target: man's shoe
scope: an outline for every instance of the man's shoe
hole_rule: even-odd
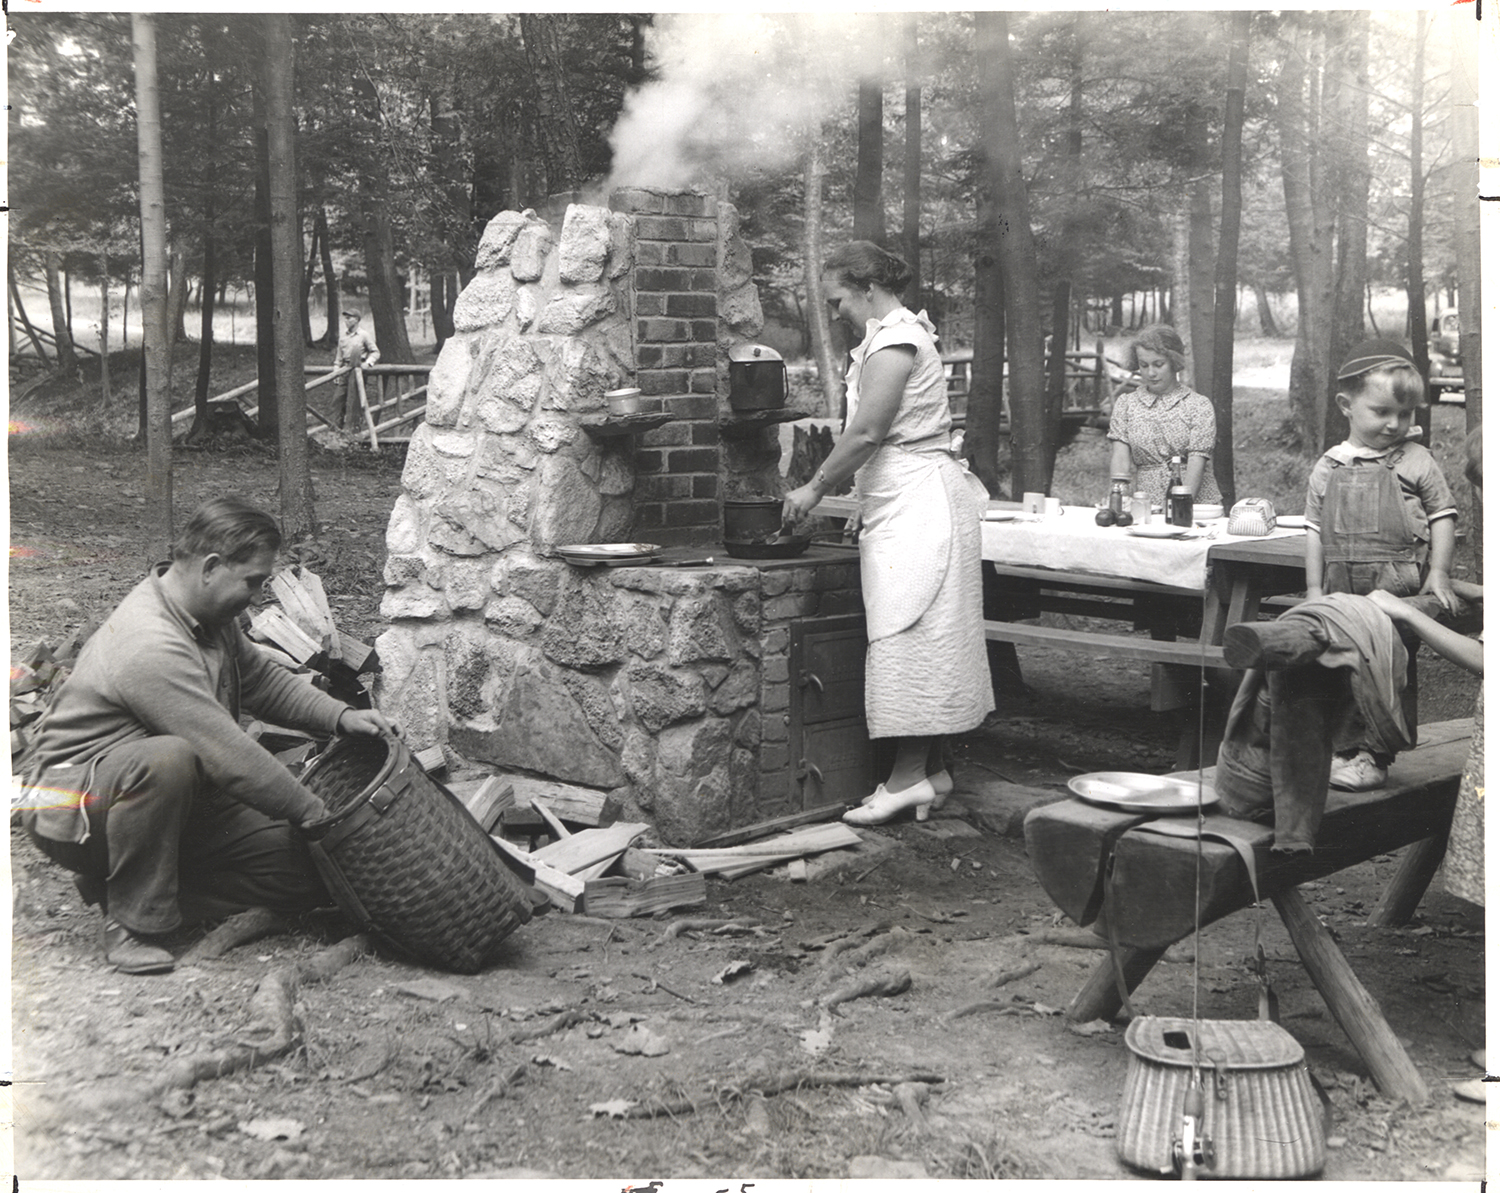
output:
[[[1362,750],[1351,758],[1334,757],[1329,782],[1331,787],[1349,791],[1363,791],[1379,789],[1387,783],[1387,769],[1378,765],[1368,751]]]
[[[170,972],[174,969],[175,960],[170,952],[139,937],[112,919],[104,923],[104,945],[106,961],[122,973],[135,975]]]

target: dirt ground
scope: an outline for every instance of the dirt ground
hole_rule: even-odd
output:
[[[572,1178],[1132,1178],[1113,1150],[1127,1057],[1118,1023],[1070,1026],[1060,1013],[1102,954],[1040,939],[1063,924],[1033,878],[1019,838],[981,829],[964,794],[1003,780],[1063,795],[1068,775],[1094,769],[1170,770],[1175,726],[1147,708],[1146,675],[1082,655],[1022,654],[1029,690],[1009,697],[988,726],[957,743],[959,795],[934,820],[865,830],[863,847],[794,884],[783,869],[709,884],[709,906],[656,919],[604,920],[549,912],[513,934],[500,964],[473,978],[425,971],[373,954],[300,993],[303,1044],[278,1062],[149,1099],[141,1092],[171,1062],[230,1042],[248,1024],[254,986],[270,969],[311,956],[349,931],[332,913],[164,977],[124,977],[101,964],[97,914],[14,827],[13,1015],[18,1173],[33,1178],[567,1177]],[[1483,914],[1433,887],[1412,924],[1398,930],[1365,927],[1393,859],[1380,858],[1305,889],[1310,903],[1331,929],[1434,1091],[1431,1104],[1417,1109],[1383,1099],[1306,976],[1274,911],[1259,916],[1285,1026],[1298,1038],[1334,1106],[1326,1179],[1366,1180],[1478,1179],[1484,1143],[1482,1108],[1454,1098],[1451,1083],[1478,1075],[1468,1055],[1483,1044]],[[10,617],[12,655],[107,611],[142,573],[142,457],[127,446],[12,443]],[[315,455],[318,512],[327,527],[309,562],[322,576],[342,625],[368,639],[377,634],[384,523],[399,486],[399,461],[372,464],[360,453]],[[1248,967],[1257,915],[1250,911],[1204,931],[1197,968],[1200,1014],[1212,1018],[1253,1018],[1257,987]],[[267,453],[181,452],[174,472],[179,507],[228,489],[275,508],[275,464]],[[822,1009],[821,1000],[847,976],[843,943],[888,945],[870,968],[909,973],[907,991]],[[1191,949],[1178,945],[1135,996],[1142,1013],[1186,1016],[1194,1005]],[[1421,676],[1425,720],[1469,714],[1474,683],[1429,656]],[[740,919],[739,929],[668,933],[683,918]],[[1040,967],[997,989],[993,976],[1035,963]],[[980,1000],[995,1005],[957,1019],[949,1013]]]

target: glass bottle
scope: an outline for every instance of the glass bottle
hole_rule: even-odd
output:
[[[1167,497],[1167,520],[1169,524],[1181,527],[1190,527],[1193,523],[1193,495],[1184,482],[1182,474],[1183,460],[1179,455],[1171,458],[1169,487]]]

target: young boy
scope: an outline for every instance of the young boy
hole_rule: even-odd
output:
[[[1375,338],[1361,343],[1339,370],[1335,400],[1349,422],[1349,438],[1320,456],[1309,478],[1306,503],[1306,577],[1308,598],[1337,591],[1365,595],[1378,590],[1402,596],[1431,592],[1450,613],[1457,606],[1449,575],[1454,550],[1457,510],[1442,471],[1426,447],[1407,438],[1415,410],[1426,399],[1426,385],[1408,351],[1397,342]],[[1335,757],[1329,785],[1348,790],[1369,790],[1383,786],[1390,759],[1363,748]],[[1408,700],[1415,700],[1415,666],[1408,687]]]

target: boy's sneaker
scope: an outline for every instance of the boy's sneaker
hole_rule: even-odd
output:
[[[1369,751],[1362,750],[1351,757],[1334,757],[1329,781],[1330,787],[1351,791],[1364,791],[1377,789],[1384,786],[1387,780],[1387,769],[1377,764]]]

